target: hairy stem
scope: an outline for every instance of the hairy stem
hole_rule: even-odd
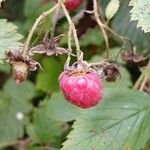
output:
[[[125,44],[125,40],[126,38],[122,36],[119,35],[106,25],[104,24],[102,24],[103,28],[107,29],[107,30],[115,36],[122,41],[123,44]]]
[[[80,47],[79,41],[76,30],[74,23],[73,23],[71,18],[63,2],[61,1],[63,0],[59,0],[59,2],[61,6],[66,17],[71,29],[69,30],[72,30],[73,36],[75,43],[77,56],[77,60],[79,60],[81,52]]]
[[[68,33],[68,48],[71,53],[72,51],[72,43],[71,45],[72,37],[72,29],[70,25]]]
[[[60,10],[60,3],[59,5],[55,11],[55,12],[52,22],[51,36],[50,39],[50,47],[51,45],[51,44],[53,40],[52,40],[54,37],[56,29],[56,26],[58,21]]]
[[[25,58],[27,54],[29,47],[33,34],[35,31],[40,22],[46,17],[58,8],[59,4],[57,3],[56,5],[47,11],[41,14],[32,27],[30,31],[26,41],[22,52],[22,56]]]
[[[99,12],[98,14],[98,9],[97,0],[93,0],[93,7],[94,7],[93,11],[96,21],[99,26],[101,30],[105,41],[106,49],[106,58],[109,59],[109,43],[107,34],[103,26],[103,24],[100,19]]]

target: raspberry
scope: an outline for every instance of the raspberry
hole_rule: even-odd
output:
[[[100,100],[102,99],[103,89],[102,81],[101,80],[97,74],[93,72],[79,71],[74,71],[70,73],[66,72],[64,72],[60,75],[59,79],[60,87],[63,93],[65,98],[71,103],[79,107],[83,108],[83,109],[92,107],[97,105]]]
[[[83,1],[84,0],[65,0],[64,4],[65,4],[66,9],[71,11],[76,9],[80,6]],[[56,2],[59,0],[55,0]]]

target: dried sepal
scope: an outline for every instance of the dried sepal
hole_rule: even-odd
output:
[[[124,50],[121,54],[121,58],[125,61],[126,61],[127,64],[135,65],[140,66],[146,66],[148,62],[148,60],[149,58],[144,56],[143,54],[139,54],[137,53],[135,47],[134,50]]]
[[[39,62],[36,61],[32,59],[30,55],[27,55],[26,58],[23,57],[21,51],[22,51],[22,47],[13,49],[7,52],[6,55],[6,60],[10,63],[12,67],[12,71],[13,77],[15,80],[17,85],[21,83],[25,80],[26,80],[27,77],[30,71],[34,71],[38,69],[40,66]]]
[[[118,69],[118,66],[114,64],[111,64],[107,65],[107,66],[103,68],[103,71],[105,79],[109,82],[113,82],[117,80],[116,79],[120,76],[120,73]]]
[[[43,43],[34,47],[29,50],[29,53],[32,55],[36,53],[39,54],[47,54],[45,55],[50,56],[54,55],[56,56],[68,53],[70,52],[64,48],[60,47],[58,47],[58,42],[60,38],[60,36],[56,37],[55,37],[51,39],[51,40],[46,37],[45,39],[44,37]]]
[[[96,71],[97,71],[98,74],[103,77],[109,82],[113,82],[117,80],[116,79],[120,76],[120,73],[117,65],[113,63],[111,63],[106,60],[103,61],[99,63],[93,63],[89,66]]]

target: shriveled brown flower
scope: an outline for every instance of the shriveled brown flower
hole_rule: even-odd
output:
[[[60,39],[61,35],[56,37],[55,37],[51,39],[50,39],[47,37],[44,38],[43,43],[34,47],[29,50],[29,52],[32,56],[34,53],[41,54],[47,54],[45,55],[49,56],[55,55],[56,56],[68,53],[70,52],[64,48],[60,47],[58,47],[58,42]]]
[[[135,65],[140,66],[146,66],[146,65],[148,62],[148,57],[146,57],[142,54],[140,54],[136,53],[136,52],[135,48],[134,50],[124,50],[121,54],[121,58],[125,61],[126,61],[127,64]]]
[[[7,52],[6,55],[6,60],[9,61],[12,66],[12,71],[13,77],[15,80],[17,85],[24,81],[27,77],[30,71],[34,71],[38,69],[40,66],[39,62],[38,62],[34,60],[28,55],[24,58],[21,53],[22,48],[18,47],[18,48],[13,49]]]
[[[97,72],[109,82],[113,82],[117,80],[116,79],[120,76],[119,68],[118,70],[118,65],[115,64],[107,61],[108,60],[105,60],[99,63],[92,63],[90,67],[97,71]]]

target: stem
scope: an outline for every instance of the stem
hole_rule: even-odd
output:
[[[143,80],[144,76],[144,74],[142,73],[139,78],[136,82],[134,86],[134,89],[139,89],[140,86]]]
[[[58,6],[56,10],[55,11],[55,12],[52,23],[51,35],[50,40],[50,47],[51,45],[51,44],[53,40],[52,40],[54,37],[56,29],[56,26],[58,21],[60,9],[60,4],[58,4]]]
[[[72,38],[72,29],[70,25],[68,33],[68,48],[71,53],[72,51],[72,46],[71,42]]]
[[[145,85],[146,85],[146,83],[150,81],[150,59],[148,64],[149,65],[147,65],[142,73],[139,78],[136,82],[134,88],[135,89],[140,89],[141,92],[143,90]]]
[[[115,36],[121,40],[123,44],[125,44],[125,40],[126,38],[122,36],[119,35],[106,25],[104,24],[102,24],[103,28],[107,29],[107,30],[113,34]]]
[[[140,88],[140,89],[138,90],[143,91],[144,87],[145,86],[148,79],[149,75],[145,74],[147,75],[145,75]]]
[[[100,19],[98,12],[97,0],[93,0],[93,7],[94,7],[93,11],[96,21],[99,26],[101,30],[105,41],[106,49],[106,58],[109,59],[109,43],[107,34],[105,30],[104,29],[103,24]]]
[[[59,0],[59,2],[61,6],[66,17],[71,29],[72,29],[72,31],[75,43],[76,46],[77,60],[79,60],[81,52],[80,48],[79,39],[78,40],[76,29],[74,23],[73,23],[71,18],[63,2],[61,1],[63,0]]]
[[[36,29],[38,25],[43,19],[54,11],[56,10],[59,5],[58,2],[56,5],[47,11],[41,14],[32,27],[30,31],[26,41],[22,52],[22,56],[25,58],[27,54],[29,48],[30,42],[32,38],[33,34]]]

